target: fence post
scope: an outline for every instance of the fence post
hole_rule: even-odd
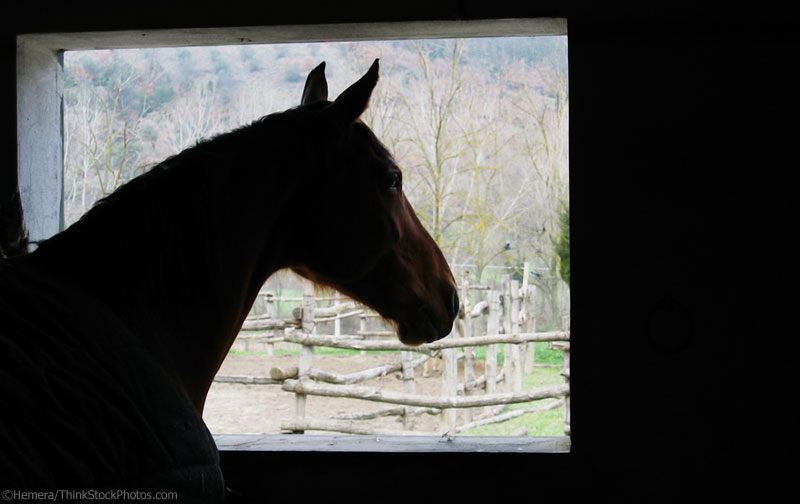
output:
[[[267,314],[270,319],[277,319],[278,317],[274,300],[275,295],[270,292],[266,294],[266,310]],[[275,344],[272,342],[267,342],[267,352],[268,356],[274,356],[274,348]],[[284,331],[281,329],[273,331],[273,336],[278,336]]]
[[[363,334],[366,333],[367,327],[367,317],[366,312],[362,312],[359,316],[359,334]],[[361,349],[360,353],[360,357],[361,355],[362,357],[366,355],[366,351]]]
[[[523,269],[522,282],[518,293],[520,299],[518,313],[518,324],[520,328],[520,332],[523,332],[527,326],[528,314],[528,298],[527,300],[530,269],[530,262],[524,262]],[[532,371],[532,365],[529,371],[528,356],[529,343],[522,343],[520,347],[521,359],[521,372],[523,376]]]
[[[306,334],[310,334],[314,333],[314,321],[315,295],[314,284],[308,280],[304,280],[303,285],[303,292],[302,331]],[[298,380],[301,382],[310,380],[308,375],[312,364],[314,349],[312,345],[303,344],[301,348],[301,353],[298,368]],[[302,426],[305,422],[305,415],[307,396],[306,394],[296,393],[295,398],[295,415],[294,422],[295,426]],[[299,428],[292,433],[301,434],[305,431]]]
[[[510,335],[521,332],[519,325],[519,281],[510,279],[510,276],[507,275],[502,278],[502,283],[504,307],[504,324],[505,334]],[[522,377],[521,358],[519,345],[513,344],[505,344],[504,349],[504,362],[503,367],[505,374],[505,390],[508,392],[518,392],[522,390]]]
[[[485,369],[484,373],[486,378],[486,395],[496,393],[497,365],[498,344],[488,344],[486,352]],[[487,300],[489,304],[489,310],[487,322],[487,334],[492,335],[499,334],[500,325],[500,293],[493,290],[487,291]],[[488,405],[485,409],[487,413],[492,412],[492,407]]]
[[[464,269],[462,280],[461,305],[462,307],[459,316],[462,322],[458,337],[465,338],[472,337],[472,320],[470,315],[471,307],[469,270]],[[474,395],[474,385],[475,379],[473,349],[470,347],[463,347],[462,350],[464,354],[464,379],[465,387],[464,392],[465,396]],[[468,423],[472,422],[472,408],[465,408],[463,412],[463,417],[464,423]]]
[[[415,394],[415,377],[414,368],[412,364],[413,358],[413,353],[410,351],[401,351],[402,365],[402,376],[404,384],[404,392],[408,394]],[[413,430],[413,419],[410,413],[412,408],[408,406],[404,406],[403,411],[403,425],[405,430]]]
[[[525,293],[524,302],[525,317],[523,331],[527,333],[532,333],[536,332],[536,312],[535,301],[537,289],[535,285],[529,284]],[[525,374],[532,373],[535,367],[535,342],[529,342],[525,344]]]
[[[334,336],[341,336],[341,320],[340,313],[337,312],[336,315],[337,315],[334,321]],[[337,290],[334,295],[333,306],[336,306],[341,300],[341,295]]]
[[[442,378],[441,395],[444,397],[455,397],[457,393],[458,372],[457,367],[456,348],[446,348],[441,350],[442,368]],[[457,412],[455,408],[442,408],[440,420],[440,433],[455,433],[456,426]],[[453,330],[448,337],[457,337],[452,334],[458,324],[454,324]]]
[[[510,283],[511,290],[510,291],[511,304],[510,317],[511,330],[510,334],[517,334],[522,332],[519,318],[521,301],[519,289],[519,280],[512,280]],[[511,356],[510,360],[513,380],[512,392],[521,392],[523,383],[523,367],[520,344],[513,344],[511,347]]]
[[[571,336],[569,341],[567,341],[564,350],[564,361],[561,373],[568,385],[570,384],[570,356]],[[568,391],[564,398],[565,416],[565,425],[564,430],[566,435],[571,435],[571,430],[570,395]],[[570,322],[570,315],[568,314],[562,316],[562,329],[569,334],[571,329]]]
[[[502,325],[504,334],[509,335],[512,333],[511,319],[510,315],[511,311],[511,296],[510,275],[503,275],[501,279],[501,292],[503,307],[503,314]],[[504,375],[504,389],[507,393],[513,391],[513,381],[511,359],[511,348],[513,345],[506,343],[503,348],[504,352],[503,366],[502,367]]]

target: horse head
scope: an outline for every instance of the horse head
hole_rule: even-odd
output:
[[[403,175],[391,154],[359,118],[366,109],[378,78],[379,67],[377,59],[366,74],[348,88],[333,102],[329,101],[323,62],[307,78],[300,107],[310,118],[306,132],[310,163],[314,165],[302,188],[304,201],[310,202],[301,213],[306,218],[325,222],[312,233],[293,239],[291,269],[317,283],[332,287],[373,308],[385,318],[395,322],[400,341],[412,345],[433,341],[448,335],[459,309],[456,283],[442,252],[418,219],[403,191]]]

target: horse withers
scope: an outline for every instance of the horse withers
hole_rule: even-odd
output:
[[[324,62],[309,74],[299,107],[265,117],[250,125],[203,142],[163,162],[100,201],[74,225],[41,244],[33,253],[0,262],[0,400],[3,404],[0,431],[0,487],[41,490],[78,488],[175,490],[184,501],[222,499],[224,489],[216,446],[201,417],[208,389],[264,282],[274,272],[288,267],[315,282],[338,289],[395,322],[400,340],[412,346],[447,336],[459,309],[455,282],[443,255],[417,218],[403,192],[402,174],[389,152],[359,119],[368,104],[379,74],[377,59],[366,74],[333,101],[328,101]],[[328,219],[348,225],[310,227],[309,223]]]

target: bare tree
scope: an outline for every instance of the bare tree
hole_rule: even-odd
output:
[[[430,45],[415,43],[416,61],[416,74],[406,85],[400,99],[404,110],[400,118],[405,130],[401,143],[407,143],[409,151],[406,160],[410,175],[411,191],[415,196],[415,205],[422,221],[436,241],[447,251],[452,251],[453,242],[446,234],[449,226],[460,217],[450,210],[458,203],[456,181],[465,168],[460,164],[461,156],[468,147],[459,133],[455,119],[458,108],[458,100],[463,81],[463,70],[461,66],[462,46],[459,41],[446,41],[446,48],[441,57],[432,57]]]
[[[110,193],[120,185],[142,171],[139,146],[141,128],[149,109],[148,95],[146,91],[158,77],[158,69],[151,64],[140,70],[133,66],[119,65],[100,82],[86,74],[79,74],[80,81],[66,98],[67,102],[65,118],[67,132],[65,140],[65,180],[69,181],[65,192],[67,201],[79,204],[67,212],[66,221],[70,222],[76,219],[97,199]]]
[[[462,163],[465,167],[462,183],[461,204],[460,214],[451,222],[459,229],[455,256],[471,262],[475,265],[476,280],[480,280],[486,267],[503,255],[507,255],[511,240],[533,203],[528,194],[533,177],[532,173],[522,170],[514,171],[520,157],[514,147],[514,142],[519,133],[518,128],[509,123],[509,109],[505,83],[501,78],[489,83],[484,74],[468,80],[462,91],[464,96],[460,103],[461,112],[458,121],[461,136],[468,147],[462,157]]]
[[[220,105],[216,82],[212,79],[195,81],[187,92],[173,99],[161,113],[153,119],[158,125],[157,157],[161,158],[178,153],[195,144],[200,140],[222,131],[226,127],[219,109]]]
[[[385,42],[331,47],[314,46],[313,58],[299,45],[265,68],[248,66],[248,72],[222,88],[217,57],[180,57],[178,75],[173,69],[172,82],[181,82],[169,99],[150,107],[149,98],[162,71],[148,55],[136,55],[138,74],[123,65],[111,80],[83,79],[67,93],[65,152],[68,168],[65,180],[68,205],[79,209],[68,214],[78,216],[94,201],[142,169],[146,162],[155,162],[190,146],[201,139],[295,104],[303,82],[287,82],[286,68],[309,69],[321,60],[328,60],[333,85],[359,75],[365,63],[382,56],[381,78],[373,96],[373,103],[362,118],[394,154],[405,173],[405,188],[421,219],[453,263],[471,264],[478,281],[487,266],[498,263],[521,268],[522,262],[532,262],[538,271],[559,269],[554,247],[559,211],[567,200],[568,122],[569,103],[564,63],[542,62],[540,48],[505,44],[500,52],[490,44],[448,40],[444,41]],[[556,296],[559,288],[553,273],[535,280],[546,294]],[[238,50],[238,59],[225,65],[255,61],[255,53],[244,59]]]
[[[520,239],[527,242],[536,262],[545,265],[548,273],[535,281],[550,300],[553,320],[560,320],[560,307],[564,301],[565,286],[559,276],[559,258],[556,248],[560,231],[559,218],[568,201],[568,130],[569,98],[567,76],[556,66],[531,68],[526,76],[516,76],[524,83],[514,104],[525,120],[526,127],[520,147],[527,168],[534,176],[534,182],[530,187],[530,196],[536,200],[535,211],[528,214],[528,223],[521,227]]]

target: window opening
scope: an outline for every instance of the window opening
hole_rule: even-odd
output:
[[[65,52],[64,59],[64,222],[71,225],[97,200],[155,164],[201,140],[298,104],[307,72],[324,60],[332,97],[360,76],[374,58],[381,58],[381,78],[363,119],[394,155],[404,173],[404,189],[421,220],[443,250],[460,285],[463,312],[450,337],[415,351],[403,350],[389,326],[365,308],[331,292],[320,292],[288,272],[269,278],[209,394],[203,416],[213,434],[309,432],[499,436],[559,436],[569,432],[569,312],[568,89],[566,36],[544,36],[161,48]],[[313,321],[315,346],[301,346],[298,327]],[[482,343],[463,347],[449,345],[458,339]]]

